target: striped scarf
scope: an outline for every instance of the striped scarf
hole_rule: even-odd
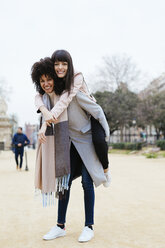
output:
[[[36,160],[35,175],[35,188],[41,190],[43,198],[43,206],[47,206],[49,204],[53,204],[55,197],[59,198],[63,197],[68,189],[68,186],[70,174],[70,150],[69,148],[70,144],[69,140],[68,121],[67,110],[65,110],[58,119],[59,121],[56,125],[52,124],[51,127],[47,127],[46,134],[45,132],[46,138],[46,143],[42,144],[38,143]],[[52,106],[54,104],[55,105],[59,98],[54,92],[50,99],[50,96],[46,94],[43,95],[43,101],[48,110],[51,110]],[[54,100],[52,105],[52,98]]]

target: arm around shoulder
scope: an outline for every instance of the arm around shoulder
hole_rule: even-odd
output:
[[[79,73],[75,73],[74,80],[74,84],[71,89],[70,94],[67,93],[69,92],[64,92],[60,97],[58,101],[52,109],[51,112],[54,116],[56,120],[57,119],[63,111],[67,108],[70,103],[82,86],[84,79],[82,73],[78,72]]]

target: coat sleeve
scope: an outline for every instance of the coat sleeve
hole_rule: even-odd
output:
[[[56,119],[58,118],[63,111],[67,108],[70,103],[82,86],[83,84],[84,79],[82,73],[79,72],[74,75],[74,85],[71,89],[70,93],[68,96],[68,92],[64,92],[60,97],[58,101],[55,105],[51,110],[52,113]],[[37,109],[38,111],[40,107],[44,105],[42,98],[42,95],[38,94],[35,97],[35,105]]]
[[[35,100],[35,106],[37,110],[39,110],[41,106],[45,105],[44,104],[42,99],[42,95],[38,93],[37,95],[36,93]]]
[[[52,109],[51,111],[56,119],[60,116],[61,112],[62,114],[63,112],[68,106],[77,93],[81,87],[83,83],[84,79],[82,73],[77,73],[74,77],[74,87],[72,87],[69,95],[68,96],[68,92],[64,92],[60,97],[58,101]]]
[[[12,144],[14,145],[17,145],[18,143],[16,137],[16,136],[15,134],[12,140]]]
[[[24,139],[27,143],[25,144],[28,145],[30,144],[30,140],[28,139],[26,135],[24,135]]]
[[[83,109],[93,116],[95,119],[99,121],[99,122],[102,126],[105,131],[106,137],[106,141],[108,141],[110,136],[110,129],[108,124],[104,113],[100,105],[93,101],[87,96],[81,92],[79,91],[76,96],[77,101],[82,109]]]

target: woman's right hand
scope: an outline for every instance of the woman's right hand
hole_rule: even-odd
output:
[[[53,114],[49,111],[48,110],[45,106],[41,106],[40,109],[40,110],[42,113],[44,117],[44,120],[48,122],[53,122],[55,120]]]
[[[51,123],[57,124],[58,122],[58,120],[54,118],[53,112],[52,114],[50,111],[49,112],[45,106],[41,106],[40,109],[40,110],[42,113],[44,117],[44,119],[49,127]]]
[[[41,127],[38,133],[38,138],[40,142],[41,143],[45,143],[46,142],[46,138],[45,133],[47,128],[47,124],[48,123],[44,122]]]

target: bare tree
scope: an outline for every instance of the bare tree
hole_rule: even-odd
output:
[[[120,85],[122,83],[126,84],[128,87],[132,88],[132,87],[140,78],[141,74],[140,70],[138,70],[136,65],[132,60],[131,58],[126,55],[115,55],[111,57],[107,56],[103,57],[103,66],[97,70],[100,72],[98,73],[96,81],[97,81],[97,85],[95,82],[94,88],[93,86],[94,91],[100,90],[104,92],[105,90],[114,92]]]
[[[10,113],[10,122],[12,126],[12,137],[16,131],[16,130],[18,126],[18,120],[19,122],[18,117],[16,113],[12,113],[11,115]]]
[[[6,81],[7,80],[1,79],[0,80],[0,96],[6,99],[7,100],[9,100],[9,94],[11,93],[11,89]]]

